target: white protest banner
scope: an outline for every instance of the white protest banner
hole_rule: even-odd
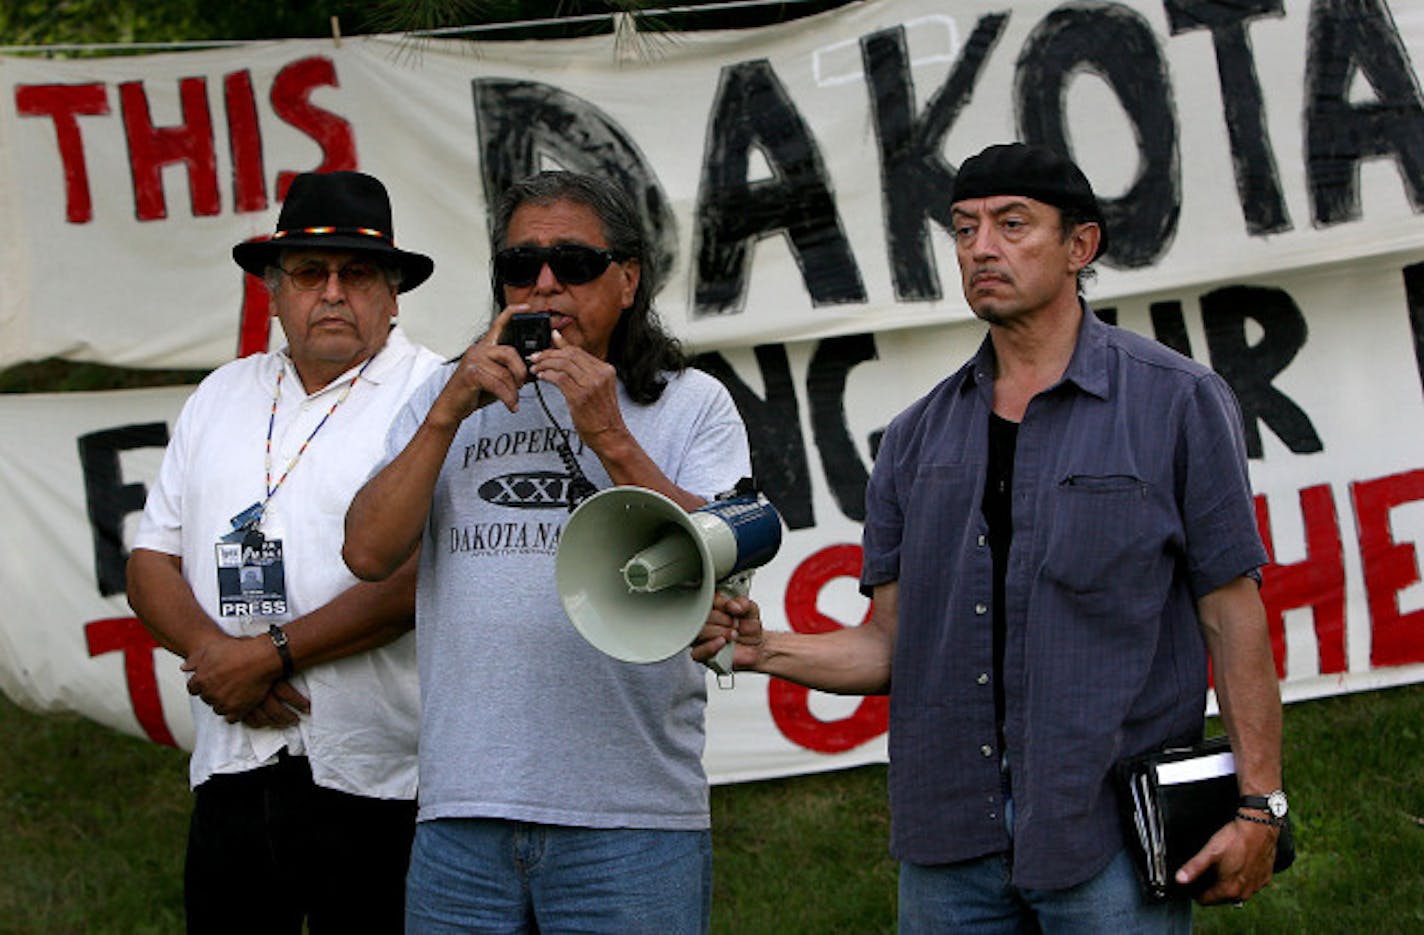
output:
[[[698,349],[869,332],[967,318],[944,225],[953,166],[987,144],[1020,137],[1070,148],[1104,199],[1114,244],[1101,266],[1100,300],[1418,249],[1424,189],[1424,116],[1412,60],[1424,34],[1419,5],[1319,2],[1259,14],[1250,6],[1208,15],[1192,3],[1070,4],[877,0],[769,29],[641,37],[642,57],[622,56],[613,38],[504,43],[379,38],[282,42],[211,51],[64,62],[12,57],[0,62],[0,364],[53,355],[133,366],[213,366],[234,356],[245,292],[227,251],[240,238],[270,232],[275,208],[293,171],[360,167],[387,181],[395,201],[398,241],[436,257],[437,275],[404,309],[412,337],[452,353],[473,335],[489,313],[487,206],[509,180],[550,163],[609,174],[637,193],[656,235],[667,276],[659,306],[676,333]]]
[[[1162,334],[1219,362],[1250,360],[1253,353],[1292,358],[1246,408],[1261,454],[1251,464],[1260,526],[1276,563],[1265,570],[1265,595],[1285,697],[1290,700],[1424,680],[1424,609],[1415,543],[1424,540],[1424,436],[1409,430],[1424,420],[1405,283],[1416,276],[1388,258],[1309,276],[1268,276],[1223,287],[1149,296],[1102,310],[1136,332]],[[0,583],[10,597],[0,619],[0,689],[33,709],[78,711],[123,730],[177,743],[192,734],[177,658],[156,648],[126,606],[121,589],[124,549],[186,388],[108,393],[0,397],[0,509],[12,520],[0,528]],[[897,411],[944,376],[947,365],[972,355],[983,331],[977,324],[957,324],[730,350],[702,361],[732,387],[762,460],[759,468],[788,527],[779,556],[756,573],[753,586],[769,626],[811,632],[860,623],[868,607],[855,588],[859,565],[859,498],[877,433]],[[838,698],[742,673],[732,691],[710,691],[707,767],[716,782],[821,770],[884,759],[885,699]],[[1260,336],[1250,343],[1243,301]],[[1349,314],[1356,307],[1372,310],[1364,319]]]
[[[398,243],[435,256],[436,277],[402,301],[402,321],[415,338],[454,354],[489,317],[487,203],[509,180],[548,163],[612,175],[637,193],[665,258],[664,320],[732,390],[749,428],[756,472],[789,527],[781,553],[753,582],[771,625],[806,630],[858,624],[867,606],[855,587],[863,488],[879,432],[896,412],[969,357],[984,332],[964,308],[944,215],[954,165],[986,144],[1021,137],[1070,149],[1105,200],[1114,243],[1087,298],[1108,317],[1214,366],[1242,401],[1262,531],[1274,560],[1264,584],[1287,699],[1424,680],[1424,595],[1415,543],[1424,537],[1424,393],[1424,104],[1413,62],[1424,43],[1424,4],[1319,1],[1261,13],[1181,2],[1005,5],[878,0],[772,29],[645,38],[646,58],[620,58],[612,39],[500,44],[381,39],[276,43],[210,52],[71,62],[0,59],[0,364],[51,354],[132,366],[210,366],[268,343],[264,298],[229,259],[234,242],[271,229],[283,183],[291,171],[356,167],[382,177],[393,193]],[[189,727],[175,660],[147,642],[121,597],[124,544],[183,394],[176,391],[0,398],[0,577],[11,600],[0,614],[0,688],[33,708],[78,710],[122,729],[181,744]],[[708,770],[719,781],[811,771],[883,758],[884,700],[833,697],[742,675],[734,692],[714,692],[709,710]]]
[[[124,592],[125,545],[136,528],[148,484],[156,476],[171,425],[191,387],[102,393],[0,396],[0,500],[6,520],[0,527],[0,589],[12,597],[0,613],[0,689],[19,704],[40,711],[76,711],[112,727],[170,745],[190,746],[193,737],[184,678],[176,669],[177,658],[158,648],[128,607]]]

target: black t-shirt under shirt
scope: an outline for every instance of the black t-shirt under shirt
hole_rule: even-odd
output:
[[[981,508],[988,527],[988,538],[993,564],[992,616],[993,636],[993,686],[999,749],[1004,750],[1003,726],[1005,714],[1005,695],[1003,683],[1003,667],[1006,637],[1005,586],[1008,556],[1012,537],[1012,483],[1016,443],[1019,424],[990,413],[988,443],[989,451],[988,466]]]

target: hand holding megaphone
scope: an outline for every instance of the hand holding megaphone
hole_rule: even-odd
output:
[[[770,561],[779,549],[781,534],[780,514],[762,497],[740,496],[715,501],[689,513],[661,494],[639,487],[616,487],[599,492],[581,504],[564,527],[556,560],[556,583],[565,611],[578,631],[596,648],[615,659],[640,663],[659,662],[687,649],[701,630],[712,607],[715,590],[746,597],[752,570]],[[730,642],[707,663],[720,675],[731,675],[734,642]]]

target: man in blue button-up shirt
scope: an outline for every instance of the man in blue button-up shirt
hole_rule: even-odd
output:
[[[890,742],[891,850],[900,861],[901,931],[1046,929],[1188,931],[1190,901],[1146,902],[1125,854],[1113,786],[1113,766],[1124,757],[1201,738],[1210,654],[1221,712],[1235,752],[1242,795],[1279,791],[1281,707],[1258,578],[1267,559],[1256,529],[1239,410],[1227,385],[1212,371],[1153,342],[1100,322],[1079,298],[1079,278],[1106,245],[1106,227],[1088,182],[1075,165],[1045,148],[1015,144],[992,147],[963,163],[951,210],[964,294],[990,331],[974,359],[897,417],[885,433],[867,492],[862,588],[875,602],[867,624],[822,635],[762,631],[754,601],[721,601],[726,623],[738,618],[737,665],[837,693],[891,693]],[[1246,899],[1269,882],[1278,826],[1248,806],[1179,871],[1179,882],[1214,880],[1198,898],[1205,903]],[[697,653],[709,655],[725,642],[713,637]]]

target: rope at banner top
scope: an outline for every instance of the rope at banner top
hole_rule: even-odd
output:
[[[434,38],[532,28],[554,25],[570,25],[614,19],[621,15],[630,15],[637,19],[652,17],[774,6],[787,6],[813,2],[818,0],[732,0],[724,2],[654,9],[619,10],[571,16],[415,30],[394,34],[407,37]],[[166,51],[234,47],[273,42],[283,40],[268,38],[244,40],[199,40],[164,42],[142,42],[0,46],[0,54],[43,54],[57,52],[140,51]]]

